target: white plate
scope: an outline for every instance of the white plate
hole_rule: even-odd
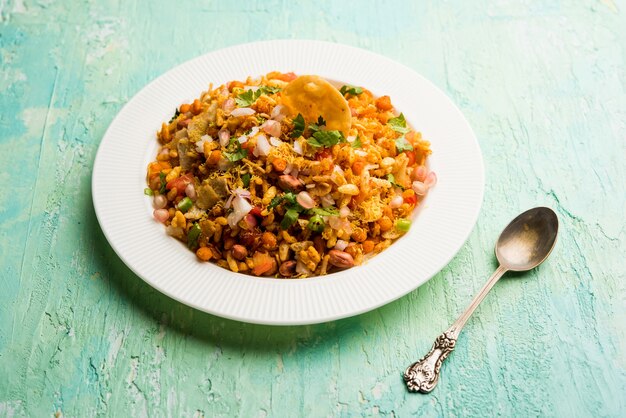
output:
[[[93,170],[92,189],[95,211],[106,238],[119,256],[138,276],[163,293],[194,308],[231,319],[264,324],[306,324],[324,322],[363,313],[397,299],[424,283],[447,264],[467,239],[479,214],[484,188],[484,173],[481,153],[475,135],[460,111],[438,88],[410,69],[385,57],[349,46],[316,41],[283,40],[244,44],[209,53],[174,68],[150,83],[130,100],[111,123],[99,147]],[[144,195],[146,167],[156,154],[155,132],[180,103],[193,100],[212,83],[217,86],[228,81],[265,74],[271,71],[293,71],[297,74],[316,74],[328,79],[366,87],[376,95],[390,95],[396,109],[403,112],[408,122],[432,143],[431,169],[438,174],[438,183],[422,204],[408,233],[385,251],[364,265],[326,276],[299,280],[260,278],[233,273],[209,263],[202,263],[180,242],[166,235],[162,225],[153,220],[150,199]]]

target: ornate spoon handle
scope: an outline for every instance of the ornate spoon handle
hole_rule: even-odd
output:
[[[507,270],[505,267],[499,266],[481,290],[474,298],[466,310],[459,317],[452,326],[436,339],[429,353],[416,362],[409,366],[405,371],[403,376],[409,391],[416,392],[428,393],[434,389],[438,382],[440,369],[443,362],[454,349],[459,335],[465,323],[493,286],[498,280]]]

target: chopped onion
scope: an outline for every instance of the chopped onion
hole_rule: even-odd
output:
[[[281,132],[281,126],[280,122],[271,119],[266,121],[261,125],[261,129],[263,129],[268,135],[276,137],[280,136]]]
[[[244,197],[240,196],[236,196],[232,201],[232,205],[234,209],[232,213],[228,215],[228,223],[231,228],[235,227],[239,221],[241,221],[250,211],[253,207]]]
[[[164,208],[167,204],[167,198],[163,195],[155,195],[153,201],[153,205],[155,209],[160,209]]]
[[[341,218],[347,218],[351,213],[350,208],[349,210],[348,206],[344,206],[340,208],[339,213]]]
[[[257,141],[256,146],[253,152],[254,155],[258,157],[259,155],[263,156],[267,156],[271,150],[271,146],[267,139],[268,138],[264,135],[260,135],[256,137]]]
[[[189,183],[186,187],[185,189],[185,193],[190,199],[195,200],[196,196],[196,194],[195,187],[193,183]]]
[[[254,137],[260,130],[260,128],[256,126],[254,126],[247,135],[249,137]]]
[[[395,195],[391,200],[389,204],[389,207],[393,209],[398,208],[403,204],[403,197],[400,195]]]
[[[284,174],[290,174],[294,167],[291,163],[287,163],[286,167],[283,171]]]
[[[296,269],[295,269],[298,274],[304,274],[309,275],[313,273],[305,266],[305,265],[302,261],[298,260],[296,265]]]
[[[271,118],[279,122],[283,120],[286,116],[285,113],[287,110],[285,106],[281,104],[280,104],[276,106],[275,106],[272,111],[270,117],[271,115]]]
[[[364,170],[367,171],[379,168],[379,165],[377,164],[368,164],[364,166]]]
[[[347,247],[349,243],[347,241],[341,240],[337,240],[334,248],[340,251],[343,251]]]
[[[160,156],[164,156],[169,157],[169,149],[167,148],[163,148],[159,153]]]
[[[159,208],[161,209],[158,209],[154,210],[153,215],[156,220],[162,223],[166,222],[169,218],[169,213],[167,209]]]
[[[246,143],[248,141],[249,137],[245,135],[243,135],[237,138],[237,139],[240,144]]]
[[[209,143],[213,142],[213,138],[211,136],[207,135],[203,135],[197,143],[196,141],[196,151],[203,154],[204,152],[204,143]]]
[[[230,132],[227,128],[222,128],[218,133],[219,141],[221,146],[224,147],[228,146],[230,138]]]
[[[332,196],[328,194],[321,197],[321,202],[323,207],[326,208],[332,206],[336,203]]]
[[[343,169],[338,165],[335,165],[333,171],[343,175],[344,173]]]
[[[242,188],[238,188],[233,191],[231,195],[227,201],[224,207],[227,209],[229,209],[231,205],[231,203],[235,197],[251,198],[251,194],[250,191]]]
[[[284,143],[279,139],[273,136],[271,137],[270,138],[270,144],[274,146],[278,147]]]
[[[297,140],[293,143],[293,151],[300,155],[303,155],[303,151],[301,142]]]
[[[367,156],[367,152],[358,149],[354,151],[355,154],[359,156],[363,157]]]
[[[311,209],[316,206],[316,202],[315,201],[308,192],[304,191],[303,191],[299,193],[298,194],[296,198],[297,202],[305,209]]]
[[[227,113],[228,113],[232,112],[235,108],[235,100],[232,98],[228,98],[228,99],[224,101],[222,105],[222,109]]]
[[[236,117],[238,117],[254,115],[257,112],[253,109],[249,108],[236,108],[238,109],[234,109],[231,113],[231,116]]]
[[[355,141],[356,140],[356,136],[353,135],[351,136],[346,137],[346,141],[349,143],[351,143]]]

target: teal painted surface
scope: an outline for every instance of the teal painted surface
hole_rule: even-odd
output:
[[[551,1],[341,2],[144,2],[143,6],[115,0],[75,2],[44,0],[1,0],[0,5],[0,335],[0,416],[260,416],[508,416],[624,416],[626,412],[626,170],[626,4],[612,0]],[[187,308],[156,292],[126,268],[107,244],[94,216],[90,192],[90,175],[96,149],[108,124],[124,103],[152,79],[178,63],[215,49],[244,42],[278,38],[305,38],[341,42],[375,51],[410,66],[442,88],[458,104],[475,130],[484,153],[487,177],[484,205],[475,230],[454,260],[428,283],[397,302],[358,317],[315,326],[272,328],[228,321]],[[436,335],[451,323],[495,267],[492,249],[499,230],[519,211],[535,205],[551,205],[561,217],[562,231],[557,248],[547,263],[532,273],[502,280],[469,322],[443,372],[439,387],[429,396],[406,393],[400,371],[427,351]]]

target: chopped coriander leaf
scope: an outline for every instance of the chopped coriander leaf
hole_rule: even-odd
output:
[[[231,138],[228,146],[227,147],[227,151],[223,153],[226,159],[227,159],[231,162],[235,162],[247,157],[248,155],[248,150],[241,148],[241,144],[239,142],[236,138]]]
[[[280,225],[281,229],[285,230],[289,228],[291,226],[298,220],[299,214],[297,210],[295,209],[288,209],[283,218]]]
[[[402,113],[397,117],[389,119],[387,123],[391,128],[397,132],[404,134],[408,133],[410,129],[408,128],[406,124],[406,120],[403,114]]]
[[[313,215],[309,220],[308,225],[307,223],[307,228],[314,232],[318,232],[318,233],[323,231],[325,227],[325,223],[322,217],[318,215]]]
[[[255,92],[252,90],[248,90],[243,93],[239,94],[235,99],[235,101],[239,107],[247,107],[253,104],[259,96],[255,97]]]
[[[255,90],[250,89],[238,95],[235,99],[236,102],[239,107],[247,107],[252,105],[261,95],[266,94],[274,94],[280,91],[281,89],[277,87],[267,86],[261,86]]]
[[[167,190],[166,187],[167,184],[166,179],[166,175],[164,172],[160,172],[159,175],[161,183],[161,185],[159,191],[160,194],[165,194],[166,190]]]
[[[299,212],[304,209],[297,203],[297,199],[296,195],[292,192],[287,192],[282,195],[274,197],[270,203],[267,209],[272,209],[284,202],[288,203],[288,209],[293,209]]]
[[[277,196],[273,198],[268,206],[268,209],[272,209],[279,205],[284,199],[284,197],[282,196]]]
[[[354,149],[358,148],[362,148],[362,144],[359,137],[357,136],[355,140],[351,143],[351,147]]]
[[[198,242],[201,231],[201,229],[198,224],[199,223],[194,223],[187,235],[187,242],[188,248],[189,248],[194,251],[198,248]]]
[[[340,92],[343,96],[347,93],[351,95],[360,95],[363,91],[361,87],[358,87],[350,85],[345,85],[341,87]]]
[[[411,151],[415,148],[405,139],[404,135],[395,140],[395,143],[398,154],[404,151]]]
[[[180,114],[180,112],[178,108],[176,108],[175,112],[171,119],[170,118],[169,123],[172,123]]]
[[[281,88],[272,86],[262,86],[256,91],[262,91],[263,94],[275,94],[281,91]]]
[[[319,131],[314,133],[312,137],[307,139],[307,142],[312,146],[316,148],[323,147],[330,147],[337,144],[341,142],[345,142],[345,138],[341,132],[336,130],[331,131]]]
[[[314,208],[309,211],[313,213],[316,215],[323,216],[335,216],[339,215],[339,210],[332,206],[331,207],[325,208]]]
[[[305,129],[305,122],[303,117],[299,112],[298,115],[293,120],[294,128],[291,134],[291,138],[296,138],[301,137]]]
[[[403,191],[405,188],[403,186],[397,183],[396,183],[394,175],[390,173],[390,174],[387,175],[387,180],[395,187],[401,188]]]
[[[149,188],[145,188],[144,190],[144,194],[148,196],[153,196],[154,194],[154,192]]]
[[[235,162],[247,157],[248,155],[248,150],[240,148],[234,152],[230,153],[231,152],[224,152],[224,156],[231,162]]]
[[[320,117],[319,115],[317,122],[318,123],[311,124],[310,123],[309,128],[312,132],[313,133],[320,131],[320,130],[322,126],[326,126],[326,122],[321,115]]]
[[[291,205],[298,205],[297,202],[297,195],[292,192],[285,192],[283,196],[284,200],[285,200]]]
[[[243,184],[244,188],[248,188],[250,183],[251,176],[250,173],[246,173],[241,177]]]

